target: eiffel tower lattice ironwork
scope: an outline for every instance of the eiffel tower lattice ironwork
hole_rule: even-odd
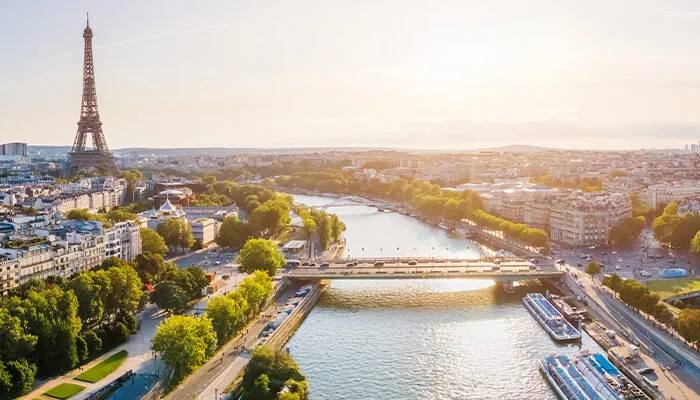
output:
[[[81,112],[75,139],[69,158],[68,176],[74,176],[83,171],[97,171],[110,174],[118,174],[119,170],[107,145],[103,132],[98,109],[98,104],[95,85],[95,79],[92,46],[92,40],[93,34],[88,21],[83,33],[84,47],[83,91],[82,95]],[[88,138],[92,140],[92,148],[88,147]]]

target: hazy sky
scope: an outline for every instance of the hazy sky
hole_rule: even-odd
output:
[[[674,147],[700,140],[700,3],[696,0],[342,0],[217,0],[23,1],[0,0],[0,141],[25,141],[31,144],[72,144],[78,119],[82,79],[82,31],[88,9],[94,34],[96,81],[103,127],[110,147],[206,147],[382,146],[462,149],[518,143],[562,147],[607,148]]]

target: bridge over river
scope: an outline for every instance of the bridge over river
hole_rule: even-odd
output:
[[[476,260],[454,260],[447,262],[442,260],[431,262],[424,260],[416,260],[414,265],[399,262],[395,258],[376,261],[344,264],[323,264],[312,266],[300,266],[292,269],[286,274],[289,279],[455,279],[489,279],[503,284],[504,290],[508,291],[512,290],[513,282],[534,279],[561,278],[563,273],[554,266],[537,266],[533,270],[530,263],[521,261],[509,261],[496,265],[492,262]]]

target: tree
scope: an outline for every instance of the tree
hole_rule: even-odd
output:
[[[216,334],[213,329],[211,319],[205,316],[199,318],[192,316],[173,316],[168,318],[159,326],[156,334],[152,340],[152,350],[160,352],[164,363],[174,369],[175,377],[180,378],[185,376],[195,368],[205,362],[207,358],[215,353],[217,341]]]
[[[135,260],[134,267],[138,274],[141,280],[145,284],[154,284],[164,279],[168,276],[176,272],[178,268],[176,264],[166,262],[160,254],[152,253],[143,253],[138,255]]]
[[[282,199],[274,199],[265,202],[253,210],[250,219],[250,224],[253,230],[260,233],[264,237],[276,237],[281,231],[285,227],[290,223],[289,211],[290,213],[290,204],[286,201]]]
[[[638,238],[646,223],[645,217],[641,216],[626,219],[613,226],[610,231],[610,239],[617,245],[623,247],[627,247],[633,244],[636,239]]]
[[[0,360],[9,360],[25,358],[33,350],[37,340],[37,336],[31,334],[26,332],[21,321],[17,316],[11,315],[8,309],[4,307],[0,309],[0,339]]]
[[[147,253],[158,254],[163,255],[167,252],[168,248],[162,236],[152,229],[148,228],[140,228],[140,234],[142,242],[142,252]]]
[[[193,245],[194,240],[190,226],[184,221],[174,218],[170,218],[157,226],[157,233],[162,236],[167,246],[172,250],[175,248],[189,248]]]
[[[206,315],[211,318],[214,331],[216,332],[219,344],[223,344],[242,324],[245,320],[245,313],[248,307],[247,302],[243,296],[235,291],[224,296],[216,297],[208,303],[207,308]]]
[[[83,322],[87,324],[93,323],[101,320],[104,312],[104,304],[101,296],[103,288],[98,284],[96,285],[93,279],[94,272],[90,273],[86,272],[81,272],[70,280],[66,285],[66,289],[72,290],[78,300],[79,307],[78,314]],[[111,284],[110,287],[104,289],[111,290]]]
[[[87,330],[89,331],[84,332],[82,337],[86,343],[89,357],[90,359],[95,358],[102,352],[102,341],[100,337],[92,330]]]
[[[172,281],[163,281],[156,285],[151,295],[151,300],[160,308],[170,312],[183,309],[187,305],[189,297],[187,293],[178,285]]]
[[[301,394],[307,391],[306,382],[306,378],[292,358],[286,352],[280,351],[274,351],[265,345],[256,348],[253,352],[246,368],[242,381],[243,390],[245,399],[253,398],[268,399],[274,399],[276,394],[288,383],[292,392]]]
[[[695,235],[691,242],[690,246],[690,250],[695,256],[700,258],[700,229]]]
[[[168,277],[185,291],[190,300],[201,297],[203,289],[208,286],[209,281],[202,269],[199,267],[191,266],[184,269],[178,270],[173,274]]]
[[[128,264],[122,267],[113,267],[106,271],[108,277],[111,285],[111,291],[105,303],[105,311],[109,314],[116,314],[119,312],[136,312],[141,296],[143,284],[136,270]]]
[[[249,239],[241,250],[237,259],[240,273],[252,273],[257,270],[262,270],[267,272],[271,276],[275,275],[277,269],[284,265],[285,259],[280,253],[274,243],[265,239],[258,238],[256,239]]]
[[[250,229],[248,225],[235,216],[230,216],[225,218],[220,227],[216,242],[220,246],[235,249],[240,249],[251,235]]]
[[[0,400],[17,398],[29,392],[32,388],[37,370],[36,365],[28,363],[25,359],[4,362],[0,360]]]
[[[252,315],[259,310],[262,303],[272,294],[274,287],[272,283],[272,279],[266,272],[257,270],[259,271],[254,271],[252,275],[244,279],[239,285],[237,292],[245,299],[247,306],[246,315]]]
[[[700,310],[687,308],[680,311],[677,321],[677,330],[686,340],[694,345],[696,349],[700,350]]]
[[[591,262],[586,265],[585,270],[586,273],[592,276],[599,274],[601,272],[602,268],[600,264],[593,262]]]
[[[333,242],[338,242],[343,232],[346,228],[345,224],[334,214],[330,214],[331,222],[331,235]]]
[[[89,358],[89,351],[87,343],[82,336],[76,336],[76,351],[78,359],[78,364],[85,363]]]
[[[33,357],[42,376],[47,376],[72,369],[78,362],[75,338],[83,327],[77,314],[78,310],[78,303],[77,299],[72,291],[64,291],[56,286],[36,292],[30,292],[24,300],[12,296],[5,304],[10,314],[18,318],[24,325],[25,331],[37,337],[36,344],[34,348]]]

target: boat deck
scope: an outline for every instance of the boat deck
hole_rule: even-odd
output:
[[[554,339],[561,340],[577,340],[581,338],[581,333],[575,329],[551,303],[540,293],[529,293],[523,298],[523,302],[527,308],[536,319]]]
[[[585,350],[571,359],[564,355],[551,355],[544,358],[539,365],[552,386],[553,385],[559,396],[567,400],[646,400],[650,399],[613,366],[602,354],[596,353],[591,355]]]

